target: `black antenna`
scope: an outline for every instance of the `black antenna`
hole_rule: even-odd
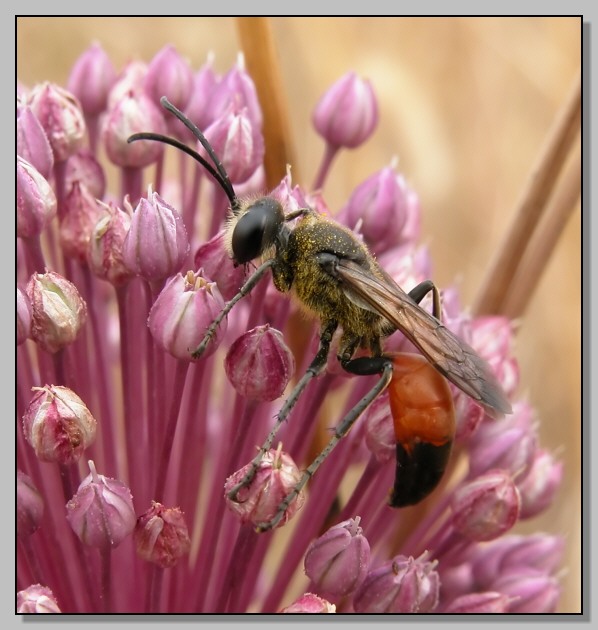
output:
[[[223,190],[231,203],[231,210],[236,211],[239,207],[239,202],[227,173],[224,167],[206,138],[196,125],[163,96],[160,100],[163,107],[174,115],[187,127],[206,150],[214,165],[214,167],[208,162],[197,152],[178,140],[158,133],[146,132],[137,133],[130,136],[127,141],[128,143],[140,140],[152,140],[161,142],[172,146],[181,150],[191,156],[204,167],[220,186]]]

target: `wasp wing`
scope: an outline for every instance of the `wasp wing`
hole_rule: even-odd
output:
[[[435,317],[423,309],[381,268],[377,269],[379,276],[375,275],[350,259],[343,258],[338,260],[335,270],[338,278],[346,290],[387,320],[415,344],[433,365],[451,382],[487,409],[491,415],[496,416],[511,412],[511,406],[487,363],[467,344],[449,330]]]

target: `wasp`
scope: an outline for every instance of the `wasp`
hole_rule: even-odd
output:
[[[250,484],[264,455],[271,447],[276,434],[309,382],[325,370],[334,332],[342,330],[337,356],[343,369],[354,375],[379,375],[379,380],[337,426],[328,444],[304,472],[300,480],[281,504],[273,520],[256,525],[259,532],[269,530],[280,522],[286,510],[334,447],[377,396],[387,388],[396,436],[396,479],[388,502],[394,508],[419,503],[437,486],[447,466],[455,433],[455,415],[448,380],[481,405],[495,418],[512,412],[510,403],[487,364],[472,348],[443,325],[440,320],[440,296],[437,287],[428,279],[406,293],[384,270],[353,231],[307,207],[286,213],[279,201],[268,195],[244,204],[237,196],[224,167],[202,132],[163,96],[160,103],[189,129],[205,150],[211,162],[185,144],[173,138],[153,133],[135,133],[128,141],[153,140],[172,145],[188,154],[201,164],[223,190],[230,201],[230,213],[226,231],[228,252],[236,265],[246,265],[258,258],[262,261],[209,327],[202,342],[190,353],[195,360],[202,355],[226,315],[269,271],[277,291],[293,294],[320,322],[319,347],[311,363],[282,406],[272,429],[244,477],[229,493],[229,499],[235,501],[240,490]],[[420,350],[421,354],[383,354],[382,340],[398,330]],[[433,305],[431,314],[419,305],[430,292]],[[368,356],[354,356],[363,349]]]

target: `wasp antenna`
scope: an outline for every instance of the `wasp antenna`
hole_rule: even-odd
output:
[[[127,140],[128,143],[140,140],[151,140],[161,142],[174,147],[186,153],[201,164],[225,191],[228,197],[228,191],[226,185],[221,176],[210,163],[206,160],[197,152],[185,144],[174,138],[160,134],[151,132],[140,132],[131,135]],[[236,198],[233,194],[233,199],[229,198],[232,203],[236,203]]]
[[[239,203],[227,173],[224,167],[207,139],[195,124],[163,96],[160,101],[163,107],[177,117],[192,133],[204,148],[212,160],[215,170],[211,167],[207,169],[216,180],[223,190],[231,203],[234,212],[238,209]],[[205,168],[206,162],[203,158],[199,161]],[[216,176],[215,172],[219,173]]]

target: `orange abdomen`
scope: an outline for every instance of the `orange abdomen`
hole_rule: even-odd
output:
[[[395,482],[389,504],[396,507],[418,503],[436,487],[443,475],[447,465],[455,432],[455,416],[452,395],[447,381],[423,356],[414,354],[398,354],[393,357],[393,376],[388,388],[397,446],[397,464]]]

